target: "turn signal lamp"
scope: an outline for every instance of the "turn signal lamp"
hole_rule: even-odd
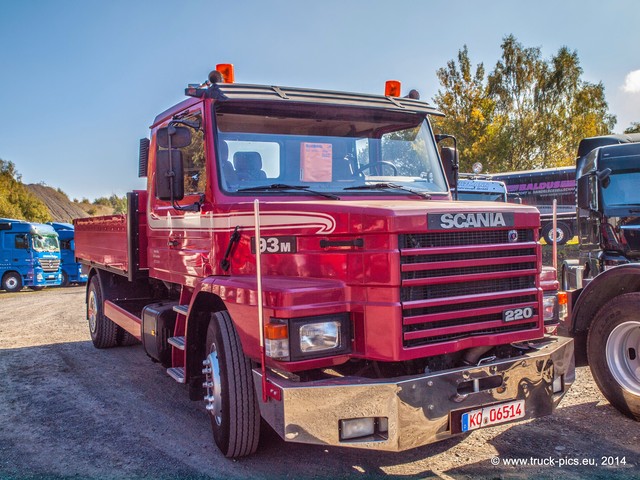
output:
[[[557,297],[559,308],[559,322],[567,322],[569,314],[568,311],[568,295],[566,291],[559,291]]]
[[[558,304],[561,305],[567,305],[568,301],[568,296],[566,291],[562,291],[558,292]]]
[[[216,69],[223,77],[223,83],[234,83],[235,79],[234,74],[234,68],[233,64],[217,64]]]
[[[385,96],[398,97],[402,96],[401,95],[401,82],[396,80],[388,80],[385,84]]]
[[[265,339],[265,352],[267,356],[271,358],[284,360],[289,358],[289,337],[287,324],[281,323],[270,323],[265,325],[264,329]]]

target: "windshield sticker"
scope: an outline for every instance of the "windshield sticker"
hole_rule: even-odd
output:
[[[301,157],[300,161],[301,175],[301,181],[306,182],[332,182],[332,144],[328,143],[301,143]]]

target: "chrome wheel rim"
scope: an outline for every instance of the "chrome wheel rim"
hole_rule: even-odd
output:
[[[95,334],[97,322],[97,305],[95,293],[92,289],[89,293],[89,297],[87,305],[87,316],[89,323],[90,331]]]
[[[16,289],[18,285],[18,281],[16,277],[14,276],[9,276],[5,282],[6,288],[11,290]]]
[[[218,426],[222,425],[222,400],[221,383],[220,368],[216,346],[213,344],[209,354],[203,362],[204,367],[203,371],[206,377],[206,382],[204,385],[207,390],[207,395],[205,396],[206,408]]]
[[[614,378],[621,387],[627,391],[640,397],[640,321],[629,321],[616,326],[609,335],[606,345],[606,358],[609,369]]]

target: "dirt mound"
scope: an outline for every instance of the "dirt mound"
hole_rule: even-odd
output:
[[[30,184],[26,187],[34,194],[44,202],[51,214],[53,221],[71,223],[74,218],[81,218],[96,215],[106,215],[112,213],[114,209],[100,205],[94,205],[87,202],[83,203],[71,202],[65,193],[48,186],[37,184]]]

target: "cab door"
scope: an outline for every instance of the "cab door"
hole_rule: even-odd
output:
[[[149,179],[150,185],[148,228],[148,261],[152,276],[178,284],[193,286],[206,270],[211,244],[209,231],[201,208],[210,201],[209,186],[210,173],[206,156],[203,116],[200,105],[196,105],[177,114],[154,131],[151,146],[154,150],[152,156],[152,174]],[[162,157],[167,158],[167,144],[156,136],[163,134],[162,127],[187,128],[190,133],[190,143],[171,149],[173,161],[178,166],[177,158],[181,158],[183,197],[173,201],[160,198],[158,182],[166,181],[165,175],[158,170],[158,159]]]

